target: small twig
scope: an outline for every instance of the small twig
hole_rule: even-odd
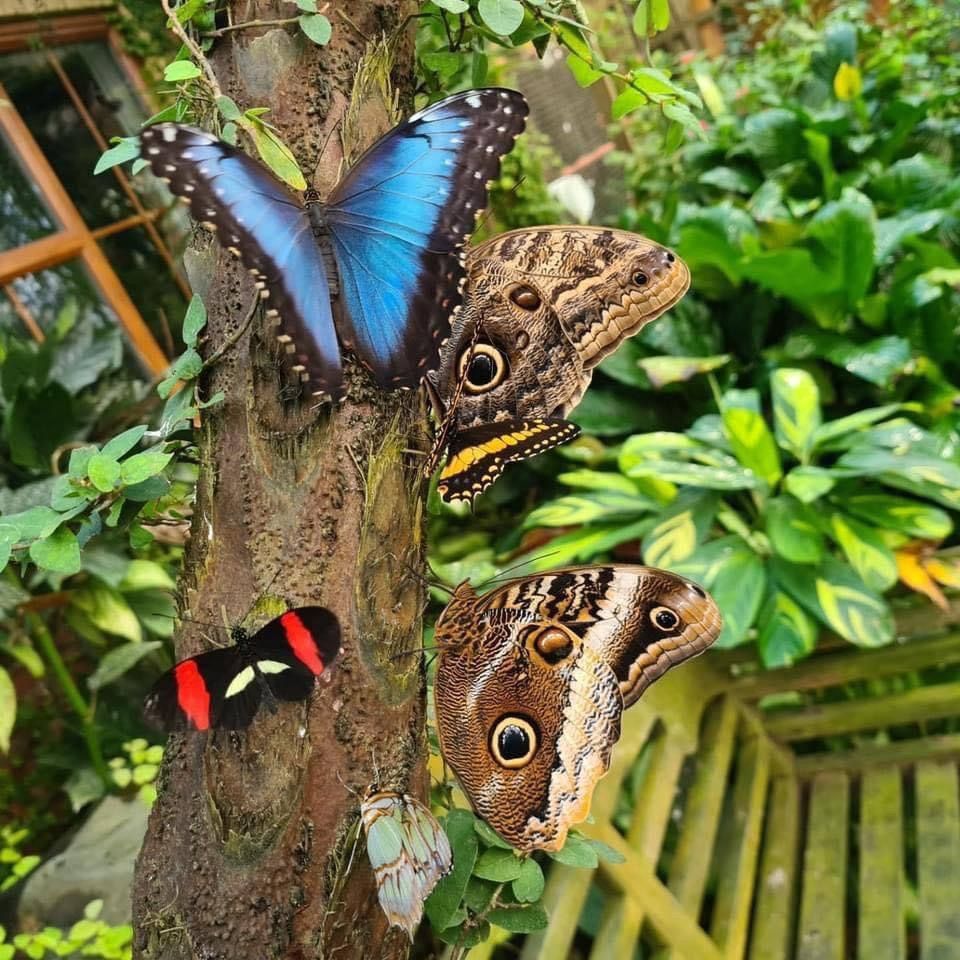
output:
[[[254,295],[253,300],[246,316],[241,324],[202,365],[205,370],[216,364],[228,350],[234,346],[249,328],[261,300],[258,290]]]
[[[287,25],[298,22],[299,17],[259,20],[252,20],[230,25],[210,31],[203,32],[202,36],[209,38],[213,38],[220,37],[230,32],[243,29],[273,26],[280,26]]]
[[[366,43],[371,43],[370,39],[348,15],[340,9],[336,10],[337,15],[347,23]]]
[[[171,30],[190,52],[191,56],[202,69],[207,81],[210,86],[215,98],[221,97],[222,93],[218,80],[211,66],[199,46],[188,34],[172,9],[168,0],[160,0],[163,11],[167,15]]]

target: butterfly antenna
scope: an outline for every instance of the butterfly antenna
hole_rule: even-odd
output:
[[[310,178],[311,185],[315,180],[320,164],[328,146],[331,138],[341,123],[341,118],[338,118],[331,126],[327,132],[320,149],[315,163],[314,163]]]
[[[424,476],[429,478],[436,470],[439,460],[446,448],[448,434],[453,423],[471,365],[481,326],[479,317],[474,325],[474,329],[468,350],[467,360],[460,375],[451,401],[445,412],[437,433],[431,452],[424,470]]]
[[[493,209],[489,207],[483,211],[482,215],[478,217],[473,232],[475,234],[485,227],[488,221],[493,217]],[[507,196],[513,195],[516,196],[520,187],[526,179],[526,175],[522,174],[513,186],[507,192]]]
[[[559,551],[552,551],[531,557],[525,559],[505,568],[486,580],[476,586],[477,591],[481,589],[488,584],[497,582],[504,579],[516,579],[505,577],[505,575],[513,571],[554,555]]]
[[[428,569],[434,574],[435,580],[425,576],[396,554],[390,553],[389,555],[395,560],[417,579],[421,584],[427,588],[436,588],[441,590],[451,596],[455,595],[453,587],[438,578],[435,572],[428,564]]]

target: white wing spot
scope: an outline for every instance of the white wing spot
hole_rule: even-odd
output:
[[[237,674],[228,686],[225,692],[225,697],[229,698],[242,692],[254,679],[254,669],[248,665]]]
[[[177,136],[177,131],[175,127],[171,126],[163,126],[161,129],[161,134],[164,141],[170,143],[175,141]]]
[[[482,105],[482,99],[477,95],[471,95],[466,98],[466,103],[475,109],[479,109]]]

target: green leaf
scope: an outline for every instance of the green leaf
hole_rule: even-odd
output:
[[[464,13],[469,10],[469,3],[464,0],[434,0],[437,6],[446,11],[456,15]]]
[[[812,652],[815,646],[817,637],[817,626],[787,593],[776,590],[769,597],[760,614],[758,622],[758,645],[765,668],[772,669],[788,666]]]
[[[612,104],[611,109],[611,115],[614,120],[619,120],[633,112],[640,107],[649,102],[647,97],[642,93],[632,87],[627,87],[617,95]]]
[[[20,513],[9,514],[2,519],[4,527],[14,527],[18,532],[18,536],[11,541],[11,533],[4,532],[3,536],[4,542],[13,543],[17,540],[29,540],[46,537],[53,533],[65,518],[62,514],[46,506],[37,506]]]
[[[871,408],[867,408],[842,418],[827,422],[815,430],[813,441],[813,448],[818,449],[825,447],[841,437],[863,430],[867,426],[885,419],[901,408],[899,404],[895,403]]]
[[[821,243],[839,276],[836,288],[843,292],[848,307],[852,309],[867,292],[874,273],[875,216],[872,202],[863,194],[851,188],[845,188],[840,200],[825,205],[812,219],[807,232]]]
[[[5,754],[9,752],[11,735],[15,721],[17,708],[16,692],[12,679],[5,668],[0,667],[0,752]]]
[[[935,507],[914,502],[905,498],[881,494],[861,494],[847,497],[841,503],[845,511],[881,529],[892,530],[912,537],[937,541],[945,539],[953,531],[953,523],[949,514]]]
[[[123,485],[134,485],[158,474],[165,468],[172,458],[173,454],[156,451],[146,451],[124,460],[120,466],[120,474]]]
[[[579,86],[586,88],[594,84],[604,76],[603,72],[594,68],[590,63],[585,61],[577,54],[572,53],[567,56],[566,61],[568,68]]]
[[[801,466],[795,468],[786,475],[784,482],[786,490],[803,503],[811,503],[828,493],[834,486],[837,480],[827,469],[813,466]]]
[[[509,850],[513,849],[511,845],[497,834],[486,822],[478,818],[474,819],[474,830],[487,847],[491,847]]]
[[[650,0],[640,0],[638,1],[632,23],[634,33],[639,37],[645,37],[651,35],[655,32],[652,25],[651,17]]]
[[[892,614],[884,601],[869,590],[847,564],[829,559],[817,567],[799,566],[774,558],[773,571],[777,583],[808,611],[844,638],[859,646],[872,647],[884,645],[892,641],[894,634]]]
[[[613,491],[636,496],[640,496],[635,483],[621,474],[607,471],[598,471],[587,469],[579,469],[559,474],[557,478],[560,482],[568,486],[581,489]]]
[[[309,39],[318,45],[323,46],[328,43],[332,35],[332,26],[327,17],[322,14],[305,14],[298,18],[299,27]],[[304,189],[302,186],[296,189]]]
[[[898,580],[897,564],[893,552],[885,543],[877,530],[839,512],[835,512],[831,519],[833,536],[842,548],[850,564],[864,583],[870,590],[881,593],[893,586]]]
[[[774,438],[761,414],[746,407],[729,403],[725,397],[721,412],[725,435],[737,460],[770,487],[774,487],[782,474],[780,459]]]
[[[522,867],[522,862],[512,851],[497,848],[485,850],[478,858],[473,869],[473,874],[478,877],[499,883],[512,881],[519,877]]]
[[[113,138],[114,145],[103,153],[99,158],[94,170],[94,175],[98,175],[108,169],[139,157],[140,145],[138,137],[128,137],[124,138]]]
[[[37,540],[30,546],[29,555],[39,568],[70,576],[81,569],[80,549],[75,534],[67,528],[61,527],[44,539]]]
[[[600,861],[615,864],[625,863],[627,858],[618,850],[601,841],[591,838],[585,838],[597,853]]]
[[[589,869],[595,869],[599,864],[599,858],[597,852],[585,839],[574,833],[569,833],[563,847],[558,851],[547,853],[551,858],[560,863],[570,866]]]
[[[317,13],[317,0],[295,0],[297,7],[307,13]]]
[[[664,30],[670,25],[670,10],[668,0],[651,0],[651,22],[655,31],[659,32]]]
[[[107,652],[100,660],[96,668],[86,681],[90,691],[96,691],[118,679],[130,670],[144,657],[163,647],[162,641],[130,642]]]
[[[846,452],[837,462],[836,467],[854,474],[873,476],[888,473],[914,481],[924,481],[956,491],[960,488],[960,466],[946,458],[924,454],[860,446]]]
[[[654,387],[658,389],[669,384],[690,380],[697,375],[717,369],[727,364],[731,358],[730,353],[712,356],[700,357],[662,356],[644,357],[637,362]]]
[[[454,809],[445,817],[443,826],[451,845],[453,860],[452,870],[438,882],[425,904],[425,909],[434,930],[441,931],[450,926],[461,902],[477,858],[478,842],[474,826],[475,817],[468,811]]]
[[[805,462],[812,448],[815,432],[821,425],[821,413],[818,388],[812,376],[803,369],[780,368],[775,371],[771,379],[775,432],[777,440],[781,447],[789,451],[801,462]]]
[[[536,861],[528,858],[522,862],[520,874],[512,883],[512,891],[519,903],[533,903],[540,899],[543,893],[545,885],[545,880],[542,869]]]
[[[202,75],[199,67],[190,60],[180,60],[166,65],[164,70],[163,79],[167,82],[181,82],[197,78]]]
[[[548,916],[544,907],[539,904],[520,908],[503,907],[493,909],[487,914],[487,918],[491,924],[514,933],[529,933],[544,929],[548,926]]]
[[[108,441],[103,447],[99,455],[110,460],[118,460],[136,446],[141,440],[147,429],[146,425],[140,425],[129,429]],[[89,473],[89,463],[96,454],[92,454],[87,460],[87,473]],[[71,462],[71,473],[74,465]]]
[[[481,19],[493,32],[503,36],[509,36],[520,26],[523,21],[524,12],[522,3],[517,0],[479,0],[477,9]]]
[[[157,387],[157,392],[162,398],[166,398],[180,380],[190,380],[196,378],[202,372],[203,362],[198,352],[192,347],[186,350],[171,366],[165,378]]]
[[[189,304],[183,321],[182,336],[185,344],[190,347],[196,347],[198,335],[206,324],[207,316],[205,305],[199,295],[194,294]]]
[[[545,502],[531,511],[523,521],[523,528],[573,526],[601,520],[609,521],[616,516],[630,521],[638,515],[649,511],[653,505],[635,492],[628,494],[617,491],[599,491],[591,494],[569,495]]]
[[[784,558],[794,563],[817,563],[823,558],[823,539],[810,510],[797,500],[787,494],[770,500],[766,506],[766,532],[775,551]]]
[[[74,593],[74,602],[94,625],[103,631],[138,644],[142,641],[142,627],[140,621],[130,607],[127,600],[117,591],[96,582]]]
[[[627,469],[621,468],[628,477],[637,478],[648,477],[672,482],[682,486],[698,487],[713,490],[732,490],[759,489],[762,485],[761,479],[748,469],[715,467],[676,461],[650,460],[631,464]]]
[[[120,481],[121,471],[120,465],[115,458],[99,453],[90,458],[87,469],[88,477],[95,488],[103,493],[112,492]]]
[[[712,582],[711,593],[723,616],[723,628],[716,642],[717,648],[730,648],[747,640],[747,632],[757,616],[766,588],[766,572],[762,560],[744,545],[732,553],[723,561]]]
[[[302,173],[291,151],[276,133],[258,117],[251,115],[251,111],[247,111],[243,119],[242,124],[252,137],[260,157],[267,166],[283,181],[296,190],[305,190],[307,185]]]
[[[717,507],[717,501],[714,496],[692,491],[684,491],[664,512],[658,522],[642,540],[643,560],[649,565],[673,569],[674,565],[692,555],[709,528]]]

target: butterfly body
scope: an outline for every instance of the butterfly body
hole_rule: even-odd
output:
[[[448,332],[450,315],[458,308],[465,271],[462,251],[478,214],[486,205],[488,182],[497,176],[500,159],[524,127],[527,107],[520,93],[491,88],[456,94],[410,117],[372,145],[321,205],[315,192],[308,191],[304,205],[254,159],[196,128],[166,123],[145,129],[141,135],[142,153],[156,175],[168,180],[172,192],[188,202],[197,221],[210,224],[225,247],[240,257],[266,295],[293,368],[318,395],[342,396],[343,380],[338,335],[384,388],[412,387],[437,364],[441,342]],[[343,306],[335,325],[330,300],[335,291]]]
[[[240,729],[249,725],[263,703],[274,710],[278,701],[294,701],[306,699],[314,688],[316,680],[330,669],[340,650],[340,627],[333,612],[321,607],[302,607],[287,612],[250,635],[243,627],[231,630],[233,645],[199,654],[179,662],[158,680],[145,700],[144,717],[152,726],[168,731],[177,730]]]
[[[520,851],[560,849],[570,827],[587,817],[594,787],[609,767],[612,750],[619,736],[621,715],[665,670],[703,651],[720,635],[721,619],[715,604],[699,586],[666,571],[632,565],[569,568],[514,580],[480,597],[462,583],[437,622],[435,639],[440,651],[434,689],[441,749],[479,815]]]
[[[361,806],[361,819],[366,836],[368,856],[377,882],[379,901],[391,924],[406,930],[411,940],[422,918],[423,904],[438,881],[449,872],[452,866],[452,852],[445,832],[426,806],[410,795],[371,789],[365,796]]]
[[[641,236],[608,228],[547,226],[514,231],[497,236],[471,251],[465,299],[442,351],[439,370],[427,379],[439,416],[450,415],[448,464],[438,487],[444,500],[472,500],[491,484],[507,461],[527,458],[547,448],[573,439],[579,431],[565,419],[589,387],[594,367],[624,341],[678,302],[690,285],[687,266],[668,249]],[[497,465],[490,456],[454,463],[461,451],[515,431],[524,423],[528,430],[536,426],[539,445],[517,446]],[[463,387],[454,405],[453,400],[462,379]]]

